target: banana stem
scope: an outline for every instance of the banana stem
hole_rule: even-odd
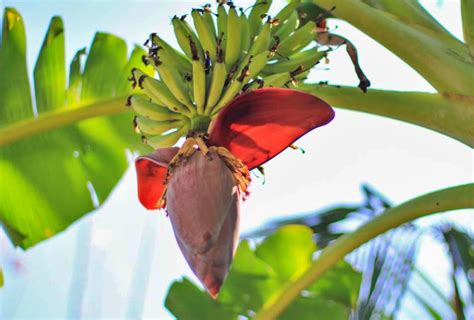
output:
[[[459,209],[474,208],[474,183],[453,187],[437,191],[418,197],[393,208],[387,210],[382,214],[376,217],[352,233],[340,237],[334,243],[322,250],[320,255],[306,272],[299,277],[290,281],[285,285],[273,296],[272,296],[254,318],[259,320],[276,319],[300,294],[300,292],[319,279],[322,275],[353,250],[379,235],[391,229],[418,218],[435,213]]]
[[[316,84],[302,84],[297,88],[311,93],[336,107],[375,114],[407,122],[433,130],[455,139],[469,146],[474,148],[474,97],[454,95],[446,95],[417,92],[402,92],[370,89],[367,93],[361,93],[358,88],[350,87],[334,87]]]
[[[127,97],[125,96],[99,101],[91,104],[74,108],[70,107],[63,108],[41,114],[36,118],[31,118],[19,121],[1,128],[0,129],[0,147],[7,145],[32,136],[48,131],[69,125],[90,118],[116,114],[124,112],[128,110],[125,106]]]
[[[335,6],[336,8],[332,13],[337,17],[345,20],[387,48],[407,63],[420,74],[439,92],[448,92],[465,95],[474,95],[474,65],[468,50],[465,45],[446,32],[435,32],[429,29],[374,8],[361,1],[351,0],[311,0],[316,4],[327,10]],[[404,10],[411,11],[410,5],[404,2]]]

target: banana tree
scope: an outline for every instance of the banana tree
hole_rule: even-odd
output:
[[[119,113],[125,111],[126,96],[132,91],[127,79],[129,70],[140,63],[144,50],[136,46],[128,59],[125,41],[111,34],[97,33],[87,55],[85,49],[79,49],[70,64],[68,82],[66,78],[65,53],[65,34],[62,20],[58,17],[52,18],[34,68],[33,83],[35,102],[32,97],[26,62],[26,39],[24,23],[20,14],[13,8],[6,8],[4,12],[0,60],[0,222],[16,246],[27,248],[58,233],[82,216],[103,203],[128,166],[126,150],[145,150],[140,138],[132,129],[132,115]],[[84,56],[88,56],[84,65],[82,61]]]
[[[321,98],[333,106],[377,114],[416,124],[445,134],[471,147],[474,145],[474,83],[472,1],[462,2],[465,42],[455,39],[416,2],[315,0],[302,3],[293,0],[272,19],[266,15],[272,1],[258,0],[248,16],[243,12],[239,15],[234,4],[219,3],[216,21],[207,5],[192,12],[195,31],[183,17],[175,17],[172,21],[182,53],[170,46],[158,35],[151,35],[147,53],[138,47],[127,61],[125,42],[113,36],[98,32],[91,48],[82,73],[80,50],[71,64],[67,89],[64,68],[64,35],[60,18],[53,19],[34,70],[36,104],[32,104],[25,60],[25,37],[21,17],[14,9],[6,9],[3,27],[0,69],[2,75],[9,75],[0,81],[0,217],[13,242],[26,248],[62,230],[79,217],[95,208],[90,193],[102,203],[127,167],[123,150],[144,148],[131,128],[129,114],[115,115],[126,111],[124,107],[125,96],[132,92],[127,88],[127,77],[131,69],[136,94],[127,101],[136,113],[136,128],[142,132],[145,143],[159,150],[137,160],[140,200],[148,208],[164,208],[167,204],[178,242],[189,263],[214,296],[218,291],[227,270],[220,273],[198,272],[202,265],[193,260],[200,248],[214,248],[208,258],[221,261],[226,270],[230,265],[237,230],[238,203],[248,184],[248,169],[255,168],[279,153],[304,133],[331,121],[332,109]],[[303,83],[308,71],[328,53],[317,48],[321,44],[332,45],[331,37],[345,44],[354,62],[356,61],[354,48],[344,38],[327,32],[324,21],[330,16],[346,20],[385,46],[404,60],[438,90],[437,94],[368,90],[366,94],[356,88],[320,86],[319,84]],[[318,259],[290,276],[268,297],[255,316],[260,319],[273,318],[284,313],[301,292],[324,274],[355,247],[388,230],[425,214],[473,207],[473,184],[439,190],[390,209],[351,234],[340,238],[323,250]],[[212,212],[230,207],[225,220],[215,215],[196,222],[209,224],[211,231],[193,239],[194,233],[186,231],[182,212],[189,209],[182,204],[207,209],[195,192],[186,189],[188,183],[178,177],[193,176],[194,190],[205,190],[198,182],[208,179],[214,182],[217,190],[231,190],[232,183],[237,183],[237,197],[222,198],[220,193]],[[275,101],[288,104],[293,97],[298,103],[293,111],[271,109]],[[356,71],[362,83],[358,86],[365,92],[369,83],[356,62]],[[170,147],[183,135],[188,140],[180,150]],[[220,167],[207,167],[201,163],[217,157]],[[215,246],[216,239],[223,239],[224,247]],[[315,40],[318,44],[306,51],[306,47]],[[161,78],[154,79],[153,67]]]

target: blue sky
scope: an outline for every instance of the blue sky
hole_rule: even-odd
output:
[[[129,170],[103,207],[77,222],[61,234],[25,252],[13,249],[2,237],[0,264],[5,265],[6,285],[0,292],[0,318],[65,317],[72,313],[68,305],[71,291],[75,292],[75,301],[81,301],[76,290],[85,283],[81,314],[89,318],[103,317],[116,318],[141,314],[145,317],[166,318],[170,316],[163,307],[163,298],[171,281],[185,275],[194,279],[176,245],[169,222],[163,213],[148,213],[137,203],[134,170]],[[335,120],[328,126],[315,130],[296,142],[306,150],[306,155],[288,150],[266,165],[266,184],[254,178],[251,196],[243,206],[241,225],[242,232],[258,226],[271,218],[296,213],[306,212],[344,202],[358,202],[361,198],[359,184],[366,182],[378,189],[396,204],[426,192],[473,181],[473,151],[454,140],[423,128],[381,117],[337,109]],[[169,19],[175,14],[182,15],[204,3],[199,1],[29,1],[3,0],[3,5],[16,7],[24,17],[28,35],[28,63],[31,71],[51,15],[61,15],[65,23],[67,57],[69,62],[76,50],[89,45],[96,31],[110,32],[126,39],[128,44],[142,43],[150,32],[157,32],[175,44]],[[369,38],[346,23],[334,20],[329,26],[355,43],[359,51],[361,65],[375,88],[434,92],[432,87],[398,58]],[[448,292],[450,280],[444,277],[450,265],[443,255],[444,248],[425,235],[418,256],[418,266],[435,279],[442,290]],[[330,54],[330,65],[318,66],[311,76],[313,81],[328,80],[335,84],[358,85],[353,68],[343,49]],[[422,1],[424,5],[458,37],[462,34],[458,1]],[[450,217],[474,231],[472,212],[464,211],[424,219],[418,222],[425,225]],[[6,261],[12,257],[23,264],[21,272],[15,272]],[[415,318],[422,316],[406,302],[407,312],[399,317]],[[241,6],[252,5],[250,1],[235,1]],[[284,2],[274,1],[276,11]],[[90,247],[82,239],[91,238]]]

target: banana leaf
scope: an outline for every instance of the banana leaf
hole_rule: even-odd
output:
[[[14,132],[0,137],[2,141],[10,139],[12,143],[0,143],[0,222],[14,244],[23,248],[28,248],[60,232],[84,215],[103,203],[128,167],[126,149],[136,150],[141,148],[140,138],[132,130],[132,115],[126,112],[125,101],[132,88],[127,83],[127,74],[132,67],[138,66],[143,50],[136,46],[128,58],[126,42],[113,35],[99,32],[95,35],[83,66],[81,56],[85,55],[85,49],[79,50],[70,65],[68,85],[66,79],[65,52],[65,34],[61,17],[53,17],[46,34],[33,71],[33,85],[29,80],[26,59],[26,39],[24,22],[20,14],[13,8],[6,8],[4,14],[0,55],[0,129],[15,128]],[[80,115],[73,124],[24,138],[22,133],[36,126],[46,126],[65,118]],[[108,110],[108,116],[86,119],[89,115],[106,114],[103,110]]]

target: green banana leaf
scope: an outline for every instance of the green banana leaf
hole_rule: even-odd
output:
[[[32,97],[26,62],[26,46],[25,27],[21,16],[14,8],[6,8],[4,14],[0,55],[0,128],[16,126],[18,132],[26,130],[45,115],[54,114],[59,116],[79,113],[86,107],[88,113],[94,115],[94,110],[108,107],[113,115],[93,118],[25,138],[0,146],[0,220],[13,243],[23,248],[27,248],[60,232],[72,223],[104,202],[125,171],[128,166],[126,150],[141,148],[140,138],[131,130],[133,116],[129,113],[117,114],[125,110],[125,100],[131,89],[127,81],[127,74],[132,67],[138,66],[143,50],[136,46],[128,59],[125,41],[111,34],[97,33],[93,41],[82,72],[80,56],[85,55],[85,49],[79,50],[71,64],[69,72],[69,86],[66,85],[65,40],[63,24],[60,17],[52,18],[33,71],[35,104]],[[12,138],[4,135],[3,139]]]

